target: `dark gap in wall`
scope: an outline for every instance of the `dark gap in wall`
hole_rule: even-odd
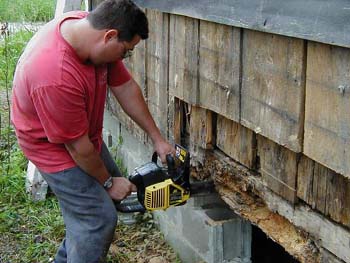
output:
[[[252,263],[300,263],[286,252],[282,246],[272,240],[261,230],[257,226],[252,226],[252,243],[251,247],[252,259]]]
[[[190,144],[190,120],[191,106],[185,102],[181,101],[181,111],[182,117],[181,115],[182,120],[181,129],[181,145],[186,148],[188,149]]]

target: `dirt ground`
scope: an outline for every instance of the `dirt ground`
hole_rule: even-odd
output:
[[[114,240],[110,248],[109,255],[112,260],[110,263],[114,262],[123,263],[131,262],[138,263],[179,263],[181,262],[177,257],[176,253],[172,249],[165,241],[162,234],[157,228],[150,213],[146,213],[142,215],[140,214],[136,216],[136,222],[131,225],[126,225],[121,222],[117,228]]]

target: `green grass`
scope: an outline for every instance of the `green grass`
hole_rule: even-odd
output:
[[[51,196],[44,201],[38,202],[34,202],[25,191],[25,171],[27,162],[20,150],[18,149],[11,154],[12,159],[9,174],[5,174],[1,171],[0,182],[0,234],[1,238],[0,253],[0,262],[48,262],[50,256],[54,255],[58,245],[64,234],[64,227],[62,218],[59,211],[57,200]]]
[[[62,218],[59,211],[57,200],[52,196],[41,202],[34,202],[25,191],[25,173],[27,162],[17,144],[13,129],[9,124],[9,115],[8,98],[11,93],[13,76],[16,64],[26,44],[32,36],[33,32],[22,30],[16,33],[2,34],[0,38],[0,163],[0,250],[0,262],[49,262],[49,257],[54,255],[60,242],[64,235],[64,227]],[[51,0],[36,0],[32,1],[14,0],[0,0],[0,22],[45,21],[53,18],[55,1]]]
[[[54,16],[54,12],[56,3],[56,0],[33,0],[29,1],[19,0],[0,0],[0,22],[15,22],[13,21],[20,22],[27,21],[34,22],[38,22],[51,20]]]

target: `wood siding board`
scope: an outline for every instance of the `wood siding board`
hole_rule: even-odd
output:
[[[132,56],[124,60],[124,64],[126,65],[135,81],[138,83],[142,91],[144,96],[147,96],[146,89],[146,77],[147,79],[146,72],[146,41],[142,40],[135,48]]]
[[[350,226],[350,181],[343,176],[312,160],[305,156],[302,156],[298,165],[298,185],[297,189],[298,197],[303,200],[313,208],[318,210],[324,215],[341,224],[348,227]]]
[[[216,112],[232,120],[239,121],[240,91],[240,29],[205,21],[200,21],[199,72],[199,85],[200,89],[199,93],[201,106]]]
[[[238,123],[228,119],[222,116],[218,115],[217,119],[216,140],[216,146],[226,154],[235,160],[244,165],[250,168],[254,168],[255,166],[256,153],[255,136],[253,132]]]
[[[287,37],[268,34],[248,30],[244,30],[243,37],[242,74],[241,123],[247,127],[280,144],[296,152],[300,152],[302,149],[304,110],[305,78],[305,57],[304,41]]]
[[[312,160],[303,155],[302,155],[299,161],[298,166],[297,188],[297,196],[304,201],[309,204],[312,205],[312,200],[313,200],[312,196],[313,188],[313,179],[315,162]]]
[[[156,122],[164,137],[167,137],[168,119],[168,65],[169,61],[168,57],[169,47],[169,38],[168,33],[169,19],[169,15],[153,10],[147,10],[147,15],[149,23],[150,33],[149,39],[147,41],[147,61],[146,65],[147,83],[147,99],[151,114],[152,114]]]
[[[306,89],[305,118],[305,134],[304,151],[306,155],[329,168],[350,178],[350,116],[349,112],[350,106],[350,50],[348,49],[310,42],[308,48]]]
[[[182,123],[183,115],[181,102],[178,98],[174,97],[173,96],[174,104],[174,119],[173,128],[169,130],[171,130],[173,134],[173,141],[178,144],[181,144],[181,137]]]
[[[292,203],[297,202],[296,189],[297,165],[297,154],[291,151],[286,148],[279,145],[270,140],[259,135],[257,138],[258,142],[258,153],[260,160],[260,167],[261,173],[265,182],[270,189]]]
[[[348,33],[350,26],[348,0],[336,0],[330,1],[308,0],[289,1],[271,0],[267,1],[263,0],[238,1],[216,0],[180,0],[135,0],[136,3],[142,6],[156,9],[170,13],[183,15],[200,19],[233,26],[294,37],[342,46],[350,47],[350,36]]]
[[[212,149],[214,145],[213,134],[213,113],[206,109],[194,106],[192,106],[191,109],[190,132],[190,143],[196,146],[199,146],[204,149]]]
[[[169,68],[169,94],[175,96],[188,103],[196,105],[199,101],[198,78],[198,48],[199,44],[198,37],[198,30],[199,24],[198,20],[186,17],[175,15],[170,15],[170,28],[169,35],[170,39]]]

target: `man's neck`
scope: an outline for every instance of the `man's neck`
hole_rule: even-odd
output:
[[[92,37],[95,36],[89,31],[94,30],[90,26],[88,21],[85,19],[68,19],[61,24],[60,31],[62,36],[72,47],[75,51],[78,57],[84,62],[89,60],[90,53],[92,41]]]

